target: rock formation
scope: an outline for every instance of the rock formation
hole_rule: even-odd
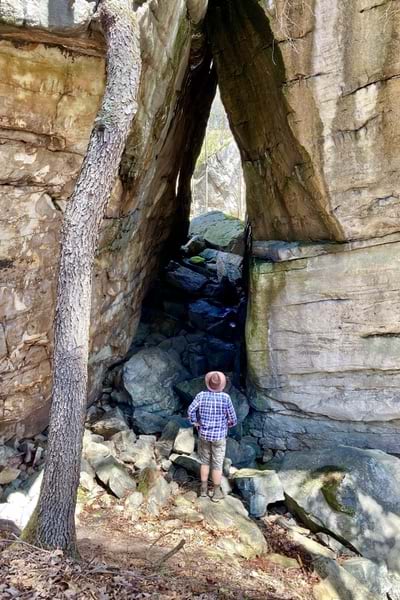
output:
[[[70,194],[83,157],[104,84],[103,40],[91,21],[96,3],[80,0],[72,6],[60,0],[42,0],[38,3],[21,0],[0,5],[0,59],[2,67],[0,122],[1,153],[0,190],[1,231],[0,242],[0,370],[2,382],[0,434],[9,437],[16,433],[26,437],[43,429],[47,421],[50,387],[50,362],[59,230],[64,206]],[[176,182],[184,156],[188,163],[196,145],[200,146],[215,85],[209,77],[210,58],[205,56],[201,36],[197,31],[193,48],[192,39],[205,2],[191,1],[189,14],[185,0],[165,4],[152,0],[141,10],[142,79],[139,110],[129,141],[120,178],[105,219],[96,263],[91,352],[91,398],[98,394],[106,365],[126,353],[137,324],[141,301],[152,276],[157,270],[160,251],[173,229],[183,228],[189,208],[184,192],[191,176],[190,166],[180,177],[178,190]],[[197,85],[203,90],[194,122],[185,108],[197,94]]]
[[[142,299],[163,258],[185,240],[190,203],[190,181],[201,144],[218,76],[221,95],[241,157],[246,185],[246,201],[255,262],[250,265],[249,311],[247,324],[248,388],[252,409],[244,427],[266,448],[299,449],[341,442],[398,452],[399,419],[399,305],[397,298],[399,226],[398,161],[399,12],[394,2],[306,0],[302,2],[241,0],[209,0],[195,0],[162,2],[135,2],[141,15],[143,72],[139,111],[127,147],[113,199],[106,215],[96,265],[92,331],[91,400],[98,395],[106,366],[125,355],[138,323]],[[76,0],[72,6],[60,0],[20,1],[0,4],[0,58],[2,69],[0,116],[1,163],[0,312],[1,435],[29,435],[39,431],[46,423],[50,386],[51,331],[60,221],[82,159],[104,83],[103,40],[93,18],[95,2]]]

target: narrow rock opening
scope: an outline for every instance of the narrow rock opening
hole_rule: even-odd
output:
[[[245,266],[246,258],[246,215],[245,188],[240,154],[217,88],[208,119],[204,124],[202,146],[198,130],[196,134],[197,152],[190,152],[181,165],[177,194],[183,208],[180,217],[190,215],[190,225],[183,245],[177,244],[183,239],[175,236],[166,246],[158,274],[151,286],[143,303],[140,323],[125,360],[110,372],[106,386],[105,400],[117,404],[124,412],[137,432],[146,435],[161,434],[172,422],[184,426],[187,407],[197,392],[204,388],[204,375],[211,370],[220,370],[227,374],[229,382],[227,390],[231,396],[239,418],[239,425],[232,430],[228,446],[228,459],[238,467],[253,465],[260,452],[254,439],[248,445],[243,439],[245,435],[243,424],[249,412],[249,405],[246,396],[246,369],[245,326],[247,306],[247,296]],[[214,68],[210,69],[210,78],[214,77]],[[191,202],[188,210],[188,192]],[[188,174],[192,175],[188,186]]]

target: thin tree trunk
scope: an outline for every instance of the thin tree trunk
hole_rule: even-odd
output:
[[[100,227],[109,198],[118,173],[121,158],[132,121],[137,109],[136,101],[140,72],[139,31],[130,0],[101,0],[98,11],[107,44],[107,80],[102,104],[94,124],[85,158],[73,193],[65,212],[62,236],[55,323],[52,400],[47,453],[43,483],[35,517],[28,526],[25,536],[44,547],[62,549],[68,554],[77,555],[75,524],[75,513],[87,399],[87,376],[93,264]]]

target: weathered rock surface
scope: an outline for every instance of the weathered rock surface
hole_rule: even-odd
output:
[[[113,494],[119,498],[123,497],[136,489],[136,483],[131,476],[128,470],[114,458],[110,456],[99,463],[96,467],[96,475],[101,482],[110,489]]]
[[[191,236],[198,236],[206,241],[207,245],[218,250],[239,254],[243,254],[244,246],[244,223],[240,220],[226,215],[220,211],[212,211],[203,215],[196,217],[191,220],[189,232]]]
[[[107,413],[103,417],[92,424],[91,428],[94,433],[103,436],[104,439],[111,439],[114,435],[123,431],[127,431],[129,428],[127,423],[122,412],[119,408],[115,408]]]
[[[58,0],[2,0],[1,7],[1,22],[14,27],[38,28],[57,33],[71,34],[80,33],[88,28],[96,8],[96,4],[95,0],[74,0],[74,4]]]
[[[398,362],[400,333],[400,305],[397,298],[397,284],[400,274],[398,255],[400,247],[398,236],[393,236],[385,242],[385,238],[339,245],[311,245],[302,248],[299,258],[274,263],[255,261],[251,269],[250,300],[247,327],[247,345],[250,381],[253,387],[250,400],[255,411],[249,422],[249,430],[264,441],[266,447],[282,449],[329,446],[338,442],[364,447],[380,448],[390,452],[399,452],[400,407],[399,403],[400,373]],[[298,249],[287,243],[295,257]]]
[[[0,87],[0,212],[2,216],[0,240],[0,374],[2,381],[0,435],[12,437],[19,423],[19,435],[27,437],[43,429],[47,425],[50,391],[50,360],[60,226],[64,209],[80,167],[104,85],[104,39],[91,29],[91,19],[97,2],[77,0],[73,3],[61,0],[3,0],[0,5],[0,69],[2,76]],[[207,7],[204,1],[190,0],[190,18],[185,0],[165,3],[151,2],[151,11],[145,3],[139,10],[143,67],[138,109],[122,166],[123,178],[116,186],[103,225],[95,267],[91,331],[90,400],[99,393],[105,366],[126,354],[137,323],[142,299],[153,276],[165,241],[176,223],[180,226],[176,214],[178,205],[182,215],[189,212],[188,201],[177,197],[176,179],[180,171],[180,184],[183,188],[192,173],[183,174],[180,163],[195,151],[195,138],[206,125],[200,105],[195,124],[189,111],[183,110],[184,103],[191,105],[191,93],[203,101],[206,109],[211,100],[214,83],[207,82],[210,62],[204,61],[198,22]],[[196,29],[196,54],[189,53],[194,25]],[[194,84],[201,81],[202,94],[193,93]],[[189,64],[192,59],[196,61],[196,70]]]
[[[148,348],[142,350],[133,356],[123,367],[123,379],[125,388],[130,394],[132,406],[150,412],[160,413],[164,416],[171,414],[178,408],[179,400],[173,389],[173,385],[187,379],[189,375],[182,365],[176,362],[170,353],[164,351],[159,348]]]
[[[239,469],[233,476],[233,482],[248,503],[250,515],[258,518],[264,516],[266,513],[268,505],[285,499],[284,493],[281,481],[275,471],[262,471],[255,469]]]
[[[255,523],[249,519],[248,514],[241,501],[228,495],[225,499],[217,503],[211,501],[207,498],[199,498],[196,503],[197,508],[203,516],[208,525],[219,531],[233,532],[238,541],[231,541],[228,545],[223,545],[223,549],[227,550],[229,547],[231,554],[248,558],[264,554],[267,550],[267,544],[261,531]]]
[[[279,475],[289,506],[307,523],[314,528],[327,530],[340,539],[349,543],[363,556],[377,562],[384,563],[391,571],[400,572],[400,506],[399,502],[400,460],[379,450],[364,450],[340,445],[329,449],[286,453]]]
[[[398,108],[395,104],[399,83],[398,33],[400,25],[400,17],[394,6],[361,0],[344,5],[337,1],[323,0],[310,4],[302,2],[288,4],[286,0],[261,1],[226,0],[210,6],[209,26],[222,98],[242,154],[247,193],[247,209],[255,238],[260,240],[363,239],[398,232],[399,204],[395,191],[398,187],[399,159],[395,149],[399,131]],[[386,118],[388,108],[391,116]]]

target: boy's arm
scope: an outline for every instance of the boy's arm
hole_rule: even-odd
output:
[[[226,411],[227,409],[227,417],[228,425],[229,427],[233,427],[237,425],[237,416],[230,397],[228,396]]]
[[[197,411],[199,407],[200,400],[199,396],[200,396],[198,393],[190,405],[188,409],[188,417],[192,425],[198,425],[197,420]]]

